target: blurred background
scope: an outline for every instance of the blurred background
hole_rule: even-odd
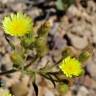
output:
[[[66,85],[58,85],[55,89],[54,87],[51,83],[51,82],[39,76],[36,78],[38,78],[36,82],[37,82],[39,90],[39,96],[96,96],[96,0],[0,0],[0,51],[0,72],[6,71],[12,67],[12,62],[10,59],[10,52],[12,51],[8,43],[5,38],[4,33],[2,29],[2,22],[3,18],[13,12],[15,13],[18,12],[23,12],[32,17],[33,21],[39,26],[45,21],[48,20],[52,21],[52,28],[49,33],[48,42],[48,43],[50,50],[50,56],[46,56],[42,58],[41,63],[40,61],[41,66],[44,66],[48,59],[49,60],[51,61],[54,60],[54,62],[58,61],[61,57],[64,48],[69,47],[71,48],[72,52],[76,55],[80,54],[79,53],[87,50],[91,55],[90,59],[84,64],[85,71],[84,75],[79,78],[76,78],[70,88],[65,84]],[[29,82],[30,80],[28,76],[24,76],[22,80],[20,81],[21,72],[16,72],[8,75],[1,75],[0,78],[0,85],[1,87],[3,83],[14,95],[15,96],[35,96],[34,90],[32,86],[30,86]],[[18,44],[18,41],[14,42]]]

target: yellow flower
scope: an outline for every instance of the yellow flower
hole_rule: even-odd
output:
[[[32,24],[33,26],[32,21],[32,19],[24,14],[23,13],[19,13],[15,14],[12,13],[10,16],[6,16],[3,21],[2,24],[3,22],[3,26],[5,33],[6,33],[12,36],[22,36],[26,34],[32,30]]]
[[[0,88],[0,96],[12,96],[8,91],[8,90]]]
[[[74,58],[72,58],[69,56],[67,57],[63,60],[59,66],[59,67],[67,77],[71,78],[73,76],[78,76],[82,73],[83,69],[82,70],[81,63],[79,61]]]

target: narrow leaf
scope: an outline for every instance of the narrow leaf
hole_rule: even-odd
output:
[[[36,96],[38,96],[38,87],[35,82],[32,83],[33,85]]]
[[[50,75],[48,75],[50,79],[50,80],[54,86],[55,89],[56,86],[55,82],[52,76]]]

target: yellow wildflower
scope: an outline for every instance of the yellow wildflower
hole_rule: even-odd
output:
[[[8,91],[8,90],[0,88],[0,96],[12,96]]]
[[[32,30],[32,19],[24,14],[23,13],[19,13],[15,14],[12,13],[10,16],[6,16],[3,21],[2,24],[3,22],[3,26],[5,33],[6,33],[12,36],[22,36],[26,34]]]
[[[81,64],[79,61],[74,58],[72,58],[69,56],[67,57],[63,60],[59,66],[59,67],[67,77],[71,78],[73,76],[78,76],[82,73],[82,69]]]

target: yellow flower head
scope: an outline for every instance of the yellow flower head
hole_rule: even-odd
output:
[[[9,91],[1,88],[0,88],[0,96],[13,96],[8,92]]]
[[[81,64],[79,61],[74,58],[72,58],[69,56],[67,57],[63,60],[59,66],[59,67],[67,77],[71,78],[73,76],[78,76],[82,73],[82,69]]]
[[[3,27],[5,31],[5,33],[6,33],[12,36],[22,36],[26,34],[32,30],[32,19],[24,14],[20,13],[14,14],[13,13],[9,16],[6,16],[3,21],[2,24],[3,22]]]

